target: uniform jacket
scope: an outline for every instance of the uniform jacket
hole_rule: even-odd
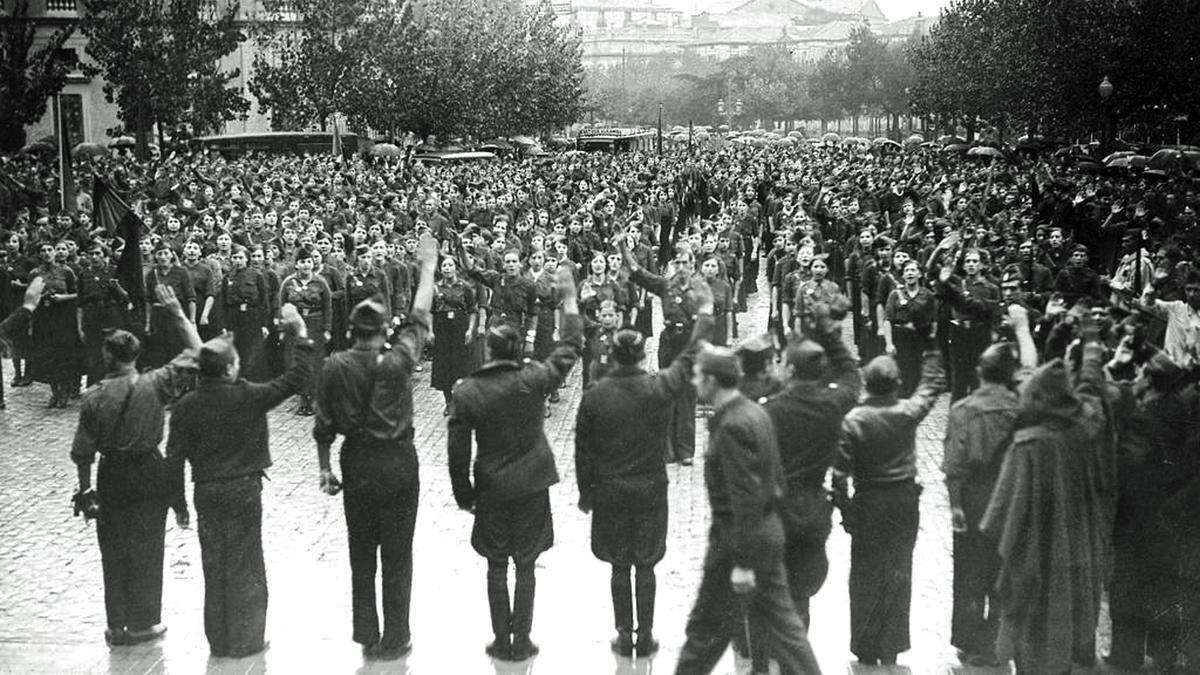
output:
[[[984,383],[980,388],[952,405],[946,427],[943,469],[947,486],[962,485],[963,506],[969,527],[977,528],[998,477],[1000,465],[1011,442],[1016,422],[1019,400],[1015,392],[1000,385]]]
[[[545,362],[491,361],[455,386],[448,427],[448,463],[455,498],[460,507],[467,508],[510,501],[547,488],[559,481],[554,456],[544,433],[544,399],[564,381],[582,349],[582,318],[578,315],[564,315],[559,344]],[[476,445],[473,485],[471,480],[472,430]]]
[[[171,417],[167,453],[169,457],[185,458],[192,464],[192,480],[197,483],[235,478],[259,472],[271,466],[267,419],[267,412],[306,387],[311,377],[313,343],[308,339],[296,341],[291,364],[285,373],[266,383],[253,383],[241,378],[234,382],[203,377],[196,390],[183,397],[175,407]]]
[[[839,491],[844,492],[844,476],[852,475],[857,483],[890,483],[914,479],[916,475],[915,434],[918,425],[932,409],[937,397],[945,388],[945,376],[940,352],[930,351],[924,354],[921,380],[915,394],[907,399],[897,399],[894,395],[882,396],[868,396],[863,403],[849,412],[844,418],[838,456],[835,461],[835,485],[840,482]]]
[[[676,397],[690,385],[692,366],[699,341],[709,337],[714,323],[711,315],[701,315],[693,329],[690,342],[668,369],[649,374],[637,365],[617,365],[585,392],[579,408],[576,424],[575,464],[581,503],[592,504],[598,491],[605,490],[615,497],[644,498],[653,488],[666,486],[668,481],[664,460],[668,433],[669,411]]]
[[[778,517],[775,512],[783,492],[783,471],[770,418],[761,406],[738,393],[734,398],[715,410],[709,421],[709,441],[705,456],[704,473],[713,515],[713,528],[717,546],[731,557],[736,566],[752,568],[766,558],[770,546],[777,545],[771,538],[771,531],[779,532]]]

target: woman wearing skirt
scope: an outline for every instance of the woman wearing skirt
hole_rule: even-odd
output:
[[[478,319],[476,299],[473,284],[459,276],[457,258],[444,257],[440,266],[441,276],[435,288],[432,309],[432,320],[434,340],[432,353],[431,386],[443,394],[445,405],[443,416],[448,415],[452,390],[458,380],[469,373],[472,362],[470,342],[474,336]]]

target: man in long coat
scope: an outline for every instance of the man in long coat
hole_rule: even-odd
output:
[[[502,322],[492,326],[486,335],[487,364],[455,386],[448,426],[448,462],[453,492],[459,507],[476,515],[470,543],[478,554],[488,559],[488,595],[494,639],[486,653],[500,660],[524,661],[539,651],[530,639],[535,589],[534,571],[537,557],[554,544],[548,488],[559,481],[554,456],[544,433],[544,399],[566,379],[582,348],[582,319],[579,313],[574,280],[568,267],[558,271],[557,284],[564,303],[560,342],[545,363],[520,362],[525,334],[516,326]],[[516,566],[516,587],[510,604],[507,581],[509,558]],[[473,484],[471,479],[472,433],[476,444]]]
[[[1094,658],[1094,642],[1111,536],[1115,465],[1110,414],[1106,400],[1101,360],[1103,349],[1092,330],[1086,332],[1078,383],[1073,387],[1062,359],[1055,359],[1035,371],[1022,385],[1017,429],[980,528],[997,541],[1001,564],[996,589],[1001,612],[997,656],[1002,660],[1014,658],[1018,675],[1068,673],[1073,662],[1090,663]]]

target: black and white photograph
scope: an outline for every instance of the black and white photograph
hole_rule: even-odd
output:
[[[709,675],[1200,675],[1200,0],[0,0],[0,591],[0,674]]]

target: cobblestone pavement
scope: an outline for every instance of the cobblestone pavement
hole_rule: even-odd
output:
[[[0,438],[4,439],[0,480],[0,672],[27,673],[395,673],[436,674],[510,673],[568,674],[672,672],[683,640],[685,621],[699,581],[709,516],[701,463],[691,467],[670,466],[670,550],[660,566],[657,629],[663,649],[653,660],[616,659],[608,650],[612,624],[608,568],[590,555],[588,519],[577,510],[572,458],[575,409],[580,397],[577,371],[546,425],[562,479],[552,490],[556,545],[540,559],[534,636],[542,654],[527,664],[494,664],[482,652],[490,634],[485,594],[485,563],[468,546],[471,517],[455,508],[446,467],[441,395],[428,387],[428,370],[418,376],[415,391],[417,443],[421,464],[421,503],[415,538],[415,584],[412,602],[414,652],[404,662],[365,664],[350,636],[350,575],[341,500],[318,492],[315,446],[311,440],[311,419],[292,415],[290,402],[271,415],[273,467],[264,489],[264,545],[271,596],[268,623],[269,651],[245,660],[210,660],[202,626],[203,584],[196,533],[168,524],[163,618],[170,630],[158,644],[108,650],[103,641],[104,618],[99,557],[93,526],[72,518],[69,503],[76,475],[68,455],[78,409],[45,410],[45,386],[8,390],[8,410],[0,413]],[[946,404],[944,399],[920,429],[921,527],[915,555],[911,650],[891,669],[857,667],[848,651],[848,598],[849,537],[837,526],[829,543],[831,575],[813,604],[810,636],[825,672],[933,673],[1002,672],[959,668],[948,641],[951,585],[951,536],[946,497],[939,466]],[[766,293],[758,293],[742,320],[744,336],[763,329]],[[728,654],[716,673],[734,673],[735,662]],[[704,424],[698,424],[699,448],[703,448]],[[11,363],[5,363],[6,380],[11,377]]]

